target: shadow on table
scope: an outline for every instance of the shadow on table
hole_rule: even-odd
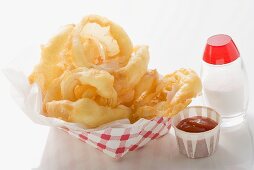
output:
[[[221,130],[220,143],[217,151],[211,156],[207,158],[197,159],[189,159],[184,156],[179,154],[175,138],[173,134],[173,130],[167,135],[159,139],[152,141],[144,147],[134,152],[130,152],[123,158],[119,160],[115,160],[96,149],[70,136],[61,130],[53,128],[50,131],[45,149],[42,158],[41,163],[38,169],[56,170],[73,169],[71,170],[82,169],[111,169],[109,170],[119,169],[123,170],[128,169],[180,169],[197,170],[201,169],[212,170],[218,169],[221,170],[225,169],[236,170],[248,170],[252,169],[254,156],[253,139],[247,122],[245,122],[238,126]]]

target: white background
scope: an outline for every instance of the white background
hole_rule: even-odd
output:
[[[6,67],[13,59],[21,57],[26,57],[24,52],[31,46],[37,47],[48,39],[62,25],[70,23],[77,23],[84,16],[90,14],[99,14],[105,16],[118,23],[123,27],[132,39],[134,44],[146,44],[150,46],[150,68],[156,68],[163,74],[168,73],[180,67],[189,67],[194,69],[199,72],[202,55],[207,38],[212,35],[220,33],[224,33],[230,35],[234,40],[240,51],[241,55],[245,61],[250,83],[250,101],[248,115],[249,123],[253,133],[254,109],[253,91],[254,79],[252,74],[254,71],[254,51],[254,1],[248,0],[215,0],[211,1],[205,0],[158,0],[154,1],[142,0],[127,0],[129,1],[114,0],[102,1],[92,0],[45,0],[41,1],[27,0],[0,0],[0,64],[1,68]],[[49,128],[34,124],[24,115],[11,98],[9,94],[9,84],[1,72],[0,75],[0,104],[1,108],[0,131],[0,169],[31,169],[39,166],[47,139]],[[133,164],[132,159],[129,159],[129,164]],[[58,133],[53,130],[50,134]],[[98,161],[99,157],[97,156],[94,161]],[[249,169],[243,166],[240,169]],[[146,154],[151,154],[146,150]],[[37,58],[40,56],[33,56]],[[65,139],[69,137],[60,138]],[[93,150],[89,152],[91,154]]]

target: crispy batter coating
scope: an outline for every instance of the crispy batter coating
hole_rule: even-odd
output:
[[[62,99],[67,100],[74,101],[79,99],[80,98],[90,98],[95,99],[95,97],[100,96],[108,100],[108,105],[113,106],[115,106],[117,102],[117,94],[114,88],[113,89],[114,78],[112,75],[107,72],[102,70],[98,70],[91,68],[89,69],[84,67],[80,67],[71,71],[66,71],[62,79],[60,84],[61,88]]]
[[[131,57],[128,63],[125,67],[120,68],[119,70],[116,70],[113,74],[115,78],[114,86],[118,94],[118,103],[120,104],[124,104],[128,103],[132,101],[134,97],[134,88],[138,83],[140,80],[144,75],[146,73],[149,61],[149,56],[148,47],[146,46],[138,46],[136,47],[135,47]]]
[[[76,66],[90,67],[94,67],[103,69],[108,67],[104,65],[109,65],[111,66],[117,63],[117,68],[121,67],[127,64],[133,49],[131,40],[125,32],[120,26],[105,18],[95,15],[91,15],[86,17],[75,27],[72,40],[73,46],[73,60]],[[102,65],[102,67],[99,66]]]
[[[201,82],[197,74],[190,69],[181,69],[176,71],[161,78],[156,70],[148,70],[149,56],[148,46],[141,45],[133,47],[131,40],[125,32],[120,26],[105,18],[95,15],[90,15],[85,17],[76,25],[67,25],[46,44],[42,46],[40,63],[35,67],[29,78],[30,83],[37,83],[42,90],[43,104],[42,111],[45,116],[60,118],[66,121],[80,123],[89,128],[94,128],[104,124],[115,120],[127,118],[134,122],[141,118],[151,119],[157,116],[173,116],[186,107],[191,102],[192,98],[198,95],[201,90]]]
[[[68,100],[64,100],[48,102],[46,105],[47,112],[47,116],[54,117],[62,119],[66,121],[80,123],[88,127],[89,128],[94,128],[106,123],[116,120],[120,119],[124,119],[126,118],[128,119],[132,111],[131,109],[127,107],[122,105],[118,105],[117,107],[113,108],[111,108],[106,106],[102,106],[98,104],[94,101],[90,99],[84,98],[83,98],[73,102]]]
[[[149,119],[158,116],[168,116],[170,117],[176,114],[182,110],[190,104],[193,98],[197,96],[200,92],[202,87],[201,86],[201,82],[197,74],[193,70],[189,69],[179,69],[173,73],[164,76],[160,81],[157,86],[155,90],[149,93],[142,95],[136,100],[135,105],[135,112],[133,115],[134,120],[141,118],[145,118]]]
[[[67,40],[71,34],[74,27],[74,25],[66,25],[59,33],[52,38],[50,40],[47,44],[42,46],[41,49],[41,56],[40,63],[34,68],[33,72],[29,77],[29,78],[30,83],[35,83],[35,82],[39,84],[42,90],[44,96],[46,92],[52,81],[58,77],[62,74],[64,70],[63,69],[60,65],[57,65],[61,62],[62,58],[62,51],[64,50]]]

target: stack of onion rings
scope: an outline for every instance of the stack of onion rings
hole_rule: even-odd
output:
[[[157,116],[166,116],[170,117],[182,110],[191,102],[192,98],[197,96],[201,90],[201,82],[197,74],[193,71],[189,69],[181,69],[160,78],[156,70],[148,70],[149,56],[148,46],[141,45],[133,47],[131,40],[124,30],[118,25],[111,21],[103,17],[95,15],[91,15],[82,19],[80,23],[76,25],[67,25],[46,44],[42,46],[40,63],[35,67],[33,72],[29,77],[30,83],[38,83],[42,91],[43,101],[42,115],[59,118],[69,122],[74,122],[82,124],[89,128],[94,128],[109,122],[120,119],[129,119],[132,123],[142,118],[151,119]]]

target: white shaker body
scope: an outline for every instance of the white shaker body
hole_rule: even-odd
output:
[[[246,112],[248,104],[248,82],[246,73],[243,61],[242,62],[241,56],[234,61],[226,64],[218,65],[209,64],[203,61],[202,60],[201,76],[203,87],[203,92],[202,90],[204,105],[205,105],[214,109],[222,115],[222,122],[224,122],[224,126],[229,126],[234,125],[240,123],[244,119]]]

